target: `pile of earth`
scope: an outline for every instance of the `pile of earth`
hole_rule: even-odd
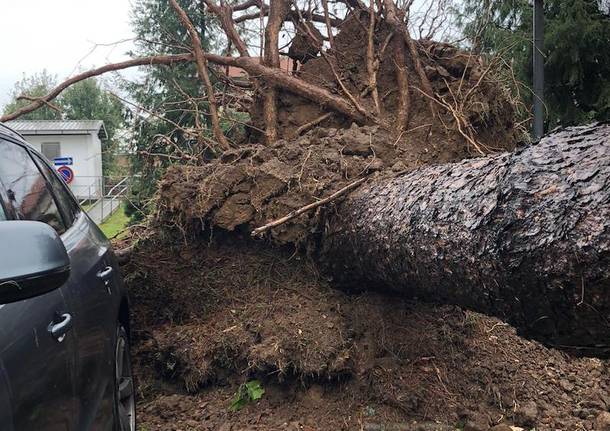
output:
[[[288,249],[274,248],[234,235],[217,235],[211,243],[167,243],[151,237],[138,243],[124,272],[132,300],[134,361],[137,376],[139,420],[145,430],[484,430],[508,430],[507,425],[539,430],[605,430],[610,426],[610,362],[591,358],[577,358],[518,337],[513,328],[498,320],[454,307],[424,305],[387,294],[337,291],[329,286],[308,260]],[[229,407],[241,384],[257,379],[265,392],[261,399],[233,412]]]
[[[393,177],[424,165],[452,162],[480,155],[466,135],[471,136],[482,153],[514,150],[519,140],[515,109],[505,89],[481,60],[442,43],[420,42],[420,56],[438,99],[458,108],[458,112],[440,108],[434,117],[424,96],[411,87],[411,122],[406,131],[397,132],[393,126],[398,103],[395,67],[389,47],[382,56],[377,79],[382,106],[379,124],[357,125],[334,112],[307,133],[300,127],[326,113],[324,107],[287,93],[280,93],[279,123],[282,138],[271,145],[249,144],[228,151],[216,159],[171,167],[162,179],[149,228],[153,232],[135,247],[125,273],[132,299],[134,344],[141,422],[147,430],[277,430],[345,430],[486,429],[511,425],[539,429],[601,429],[610,414],[608,363],[599,359],[575,358],[518,337],[513,329],[499,320],[456,308],[409,302],[388,292],[368,292],[364,284],[351,293],[334,289],[301,252],[301,245],[314,246],[325,230],[326,215],[336,202],[317,208],[271,230],[268,240],[250,240],[250,230],[331,194],[361,178]],[[368,20],[364,14],[350,16],[336,37],[333,67],[350,92],[357,95],[366,109],[373,109],[366,88],[366,39],[360,25]],[[338,93],[335,75],[322,57],[307,62],[299,71],[299,77]],[[255,379],[266,390],[261,400],[232,413],[228,408],[235,393]],[[380,53],[391,35],[384,22],[379,22],[375,34],[376,51]],[[412,59],[407,56],[408,75],[413,88],[419,85]],[[254,103],[252,124],[260,129],[260,103]],[[469,127],[460,133],[454,114],[464,117]]]

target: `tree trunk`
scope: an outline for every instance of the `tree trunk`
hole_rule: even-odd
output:
[[[419,299],[460,305],[505,319],[516,326],[522,333],[558,346],[575,347],[595,353],[609,352],[610,341],[610,125],[595,125],[568,129],[549,135],[540,142],[513,153],[424,168],[386,181],[378,181],[361,187],[343,202],[329,221],[329,231],[323,236],[321,260],[337,281],[356,287],[379,287],[397,290]]]

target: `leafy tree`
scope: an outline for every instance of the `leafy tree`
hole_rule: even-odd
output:
[[[18,96],[25,95],[32,97],[41,97],[47,94],[57,83],[56,77],[48,73],[46,69],[39,73],[29,76],[24,75],[22,79],[16,83],[14,88],[11,93],[11,101],[4,108],[3,113],[8,114],[16,111],[31,102],[27,100],[17,100]],[[20,119],[28,120],[61,119],[61,112],[48,106],[44,106],[36,110],[21,116]],[[55,105],[60,105],[60,102],[55,102]]]
[[[544,0],[545,22],[545,95],[548,112],[547,123],[551,127],[557,124],[570,125],[596,120],[610,120],[610,20],[607,0]],[[516,77],[531,89],[532,82],[532,42],[533,10],[530,0],[462,0],[459,21],[471,45],[480,52],[493,54],[500,53],[506,58],[512,60]],[[525,96],[525,102],[531,105],[531,94]]]
[[[110,93],[102,88],[95,77],[79,82],[65,90],[61,97],[61,102],[63,107],[65,119],[80,120],[88,120],[99,119],[103,120],[109,138],[102,141],[102,155],[104,171],[104,175],[111,175],[115,167],[114,156],[119,144],[118,133],[125,125],[126,120],[125,109],[122,103]]]

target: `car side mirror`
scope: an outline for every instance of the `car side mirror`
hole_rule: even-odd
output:
[[[1,221],[0,226],[0,304],[5,304],[41,295],[57,288],[64,284],[70,275],[70,260],[62,240],[53,228],[44,223],[32,221]]]

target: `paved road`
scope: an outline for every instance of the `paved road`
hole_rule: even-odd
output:
[[[99,225],[115,211],[120,208],[122,203],[122,199],[118,198],[105,198],[100,200],[86,211],[95,223]]]

